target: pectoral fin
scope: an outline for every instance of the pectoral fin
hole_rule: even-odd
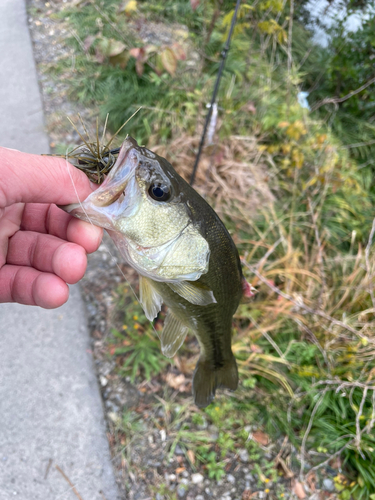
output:
[[[177,318],[173,312],[169,309],[166,316],[165,325],[160,337],[161,343],[161,348],[162,352],[165,356],[170,358],[173,357],[178,350],[181,346],[185,338],[188,331],[188,328]]]
[[[216,300],[212,291],[199,286],[199,284],[192,283],[188,281],[182,281],[184,282],[168,283],[168,286],[176,293],[192,304],[204,306],[209,304],[216,303]]]
[[[152,281],[140,275],[139,277],[140,301],[142,305],[145,312],[146,317],[151,321],[156,317],[158,313],[161,309],[162,302],[163,302],[162,298],[155,289],[152,285]]]

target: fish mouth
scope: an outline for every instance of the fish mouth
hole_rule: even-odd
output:
[[[102,184],[82,202],[63,206],[60,206],[61,209],[77,217],[105,227],[111,227],[108,219],[108,215],[101,211],[101,210],[114,204],[123,194],[129,181],[132,177],[138,163],[138,156],[136,150],[139,144],[130,136],[125,139],[122,145],[116,162]]]

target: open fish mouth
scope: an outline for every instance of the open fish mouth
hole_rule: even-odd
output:
[[[79,218],[108,229],[113,229],[113,225],[112,221],[118,214],[116,208],[120,209],[121,202],[127,186],[135,171],[139,160],[136,148],[137,144],[133,138],[129,137],[124,141],[115,164],[102,184],[82,202],[59,207],[78,218]],[[111,207],[111,211],[107,209]],[[100,210],[105,208],[107,210]]]

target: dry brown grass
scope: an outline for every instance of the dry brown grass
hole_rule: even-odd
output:
[[[233,136],[204,148],[198,168],[194,187],[203,197],[208,198],[220,215],[227,214],[235,215],[236,211],[250,215],[255,213],[260,206],[273,201],[274,197],[269,186],[269,168],[266,164],[262,155],[257,146],[256,137],[247,136]],[[150,148],[160,155],[167,158],[178,172],[189,182],[200,138],[198,135],[191,137],[187,135],[183,135],[171,141],[168,145],[160,145]]]

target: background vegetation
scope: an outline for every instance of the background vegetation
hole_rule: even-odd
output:
[[[254,419],[273,440],[286,436],[295,451],[291,466],[301,480],[328,467],[335,468],[335,489],[342,500],[375,498],[375,314],[373,237],[374,233],[374,147],[375,17],[371,12],[372,2],[343,2],[346,18],[354,11],[369,13],[356,33],[347,33],[344,19],[338,20],[330,30],[331,40],[327,49],[314,44],[309,11],[304,1],[260,0],[242,3],[217,102],[218,112],[202,158],[196,187],[211,202],[229,227],[241,253],[245,275],[258,292],[252,303],[241,305],[233,322],[233,346],[241,374],[241,389],[203,411],[190,408],[173,421],[174,445],[199,458],[209,476],[219,480],[225,467],[225,454],[241,447],[256,455],[256,449],[242,429]],[[71,79],[71,58],[51,64],[49,69],[70,82],[70,94],[84,104],[99,103],[103,120],[109,112],[109,126],[114,132],[139,106],[143,107],[127,129],[137,140],[167,156],[181,173],[189,178],[217,72],[222,48],[234,11],[234,0],[168,0],[148,1],[90,0],[58,14],[69,24],[75,50],[74,75]],[[152,377],[166,365],[149,324],[128,290],[120,289],[117,297],[127,304],[125,316],[121,317],[109,350],[119,361],[122,371],[136,381]],[[198,348],[191,337],[175,361],[184,375],[191,375]],[[217,424],[220,436],[215,444],[203,432],[194,435],[180,423],[189,420]],[[260,464],[259,480],[269,482],[280,467],[280,461],[267,469],[266,463]],[[124,420],[121,432],[131,433],[133,419]],[[144,334],[140,342],[136,333],[140,329]]]

